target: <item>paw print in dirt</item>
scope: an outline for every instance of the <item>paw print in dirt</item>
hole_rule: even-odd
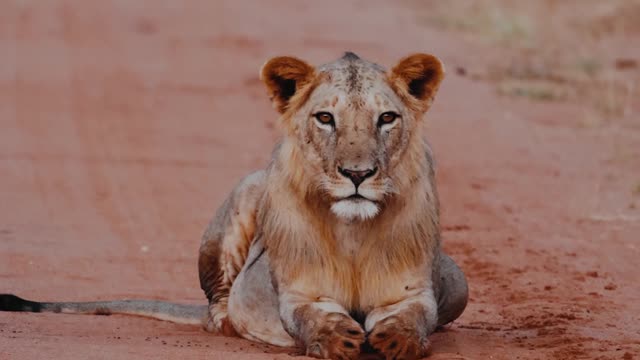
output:
[[[379,353],[383,355],[385,360],[409,360],[420,359],[427,355],[427,351],[429,347],[429,342],[426,337],[421,335],[422,332],[417,329],[414,322],[404,320],[400,317],[392,316],[378,322],[371,331],[368,336],[368,344]]]
[[[365,340],[365,334],[360,324],[348,316],[340,313],[331,313],[326,316],[321,323],[319,323],[309,339],[306,351],[307,356],[324,359],[341,360],[357,360],[360,353],[360,349]]]

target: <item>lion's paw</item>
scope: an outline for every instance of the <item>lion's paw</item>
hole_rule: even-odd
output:
[[[357,359],[360,353],[360,348],[365,340],[365,334],[360,324],[348,316],[340,313],[331,313],[324,318],[314,330],[308,341],[306,352],[307,356],[326,359],[341,360],[346,360]]]
[[[238,336],[238,335],[231,322],[228,317],[228,313],[217,308],[210,308],[205,324],[204,323],[205,330],[209,332],[221,334],[225,336]]]
[[[368,341],[372,348],[383,355],[386,360],[406,360],[419,359],[426,356],[429,345],[429,341],[423,336],[421,336],[421,331],[417,329],[414,321],[396,316],[391,316],[378,322],[373,328],[368,336]]]

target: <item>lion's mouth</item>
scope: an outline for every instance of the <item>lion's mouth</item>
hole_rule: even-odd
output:
[[[343,201],[345,200],[350,201],[356,203],[370,202],[370,203],[378,205],[379,202],[375,200],[369,199],[368,197],[355,193],[355,194],[347,196],[346,198],[343,198],[337,201]]]
[[[368,200],[368,199],[361,195],[357,193],[351,195],[344,199],[347,200]]]
[[[354,194],[340,200],[347,200],[355,202],[361,202],[366,201],[374,203],[376,203],[376,201],[370,199],[358,193],[354,193]]]

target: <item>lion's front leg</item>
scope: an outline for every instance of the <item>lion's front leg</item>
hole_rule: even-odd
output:
[[[306,351],[306,355],[318,358],[346,360],[357,359],[360,353],[360,348],[365,340],[365,333],[359,323],[352,319],[344,308],[333,300],[326,298],[317,298],[311,299],[303,295],[298,295],[285,292],[280,295],[280,310],[281,318],[286,329]]]
[[[429,343],[427,338],[434,330],[437,324],[437,304],[432,289],[427,289],[411,297],[391,305],[377,308],[368,314],[364,325],[367,331],[369,344],[388,359],[418,359],[426,355]]]

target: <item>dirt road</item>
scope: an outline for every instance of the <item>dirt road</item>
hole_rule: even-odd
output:
[[[471,301],[464,315],[446,330],[432,336],[434,359],[640,359],[640,291],[637,266],[640,255],[640,127],[637,83],[620,99],[621,114],[601,113],[577,91],[563,97],[517,88],[484,71],[498,60],[517,59],[522,53],[456,28],[453,21],[435,22],[428,4],[409,1],[302,2],[291,0],[255,3],[202,1],[8,1],[3,2],[0,20],[0,291],[40,300],[86,300],[124,298],[151,298],[203,304],[196,266],[199,238],[210,216],[240,177],[265,165],[278,135],[277,117],[256,74],[268,56],[292,54],[318,64],[332,60],[348,49],[388,67],[407,53],[422,51],[440,56],[449,73],[427,121],[438,164],[438,178],[442,201],[445,250],[462,266],[470,281]],[[257,359],[290,358],[288,353],[242,340],[211,335],[198,328],[136,318],[0,313],[0,359],[107,359],[158,358]],[[602,66],[623,79],[639,78],[633,59],[640,59],[637,29],[632,28],[600,51]],[[561,23],[574,14],[561,6],[554,21]],[[628,60],[614,69],[617,54]],[[578,91],[592,83],[576,82]],[[568,82],[556,82],[552,91]]]

